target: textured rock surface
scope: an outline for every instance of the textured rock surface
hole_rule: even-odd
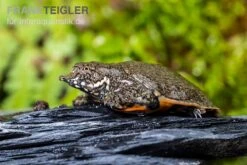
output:
[[[86,106],[79,109],[73,109],[66,108],[58,110],[54,110],[30,112],[14,116],[12,120],[7,122],[0,122],[0,164],[45,164],[49,163],[58,164],[144,164],[173,164],[188,163],[201,164],[205,160],[226,157],[243,155],[247,153],[247,117],[237,118],[204,118],[200,119],[190,118],[158,116],[146,116],[142,117],[134,116],[124,116],[120,114],[111,113],[108,109],[100,107],[90,107]]]

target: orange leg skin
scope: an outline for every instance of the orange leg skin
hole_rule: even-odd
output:
[[[198,104],[194,103],[188,103],[171,99],[163,97],[160,97],[159,100],[159,107],[156,109],[151,109],[144,105],[136,104],[132,106],[128,107],[125,107],[120,110],[120,109],[115,111],[117,111],[125,113],[136,113],[149,114],[157,112],[165,113],[169,111],[170,109],[174,108],[179,111],[180,107],[182,109],[184,109],[184,107],[188,107],[195,108],[200,107]],[[217,116],[219,110],[217,109],[207,110],[203,109],[199,111],[201,111],[201,114],[210,113],[209,116]]]
[[[121,111],[127,113],[151,113],[159,111],[164,111],[162,112],[166,111],[173,106],[173,103],[168,100],[165,98],[160,98],[159,101],[159,108],[155,109],[150,109],[146,106],[141,105],[137,104],[134,105],[130,107],[123,108]]]
[[[180,106],[183,110],[184,107],[189,107],[194,108],[201,111],[200,112],[200,113],[205,115],[206,113],[206,116],[216,117],[219,116],[220,112],[220,110],[216,108],[214,109],[212,108],[211,110],[210,108],[206,109],[201,108],[200,105],[199,105],[195,103],[189,103],[181,101],[179,101],[167,98],[161,97],[159,99],[160,104],[159,111],[164,112],[174,107],[175,109],[175,106],[178,107]]]
[[[141,112],[146,113],[150,111],[146,106],[136,104],[136,105],[126,108],[121,111],[125,112]]]
[[[158,111],[162,111],[164,112],[171,108],[173,105],[173,103],[168,101],[168,100],[164,98],[164,99],[162,98],[160,99],[159,100],[159,108],[155,109],[150,109],[146,106],[141,105],[137,104],[134,105],[130,107],[123,108],[121,111],[127,113],[153,113]]]
[[[168,110],[174,105],[171,101],[170,103],[166,98],[160,98],[159,100],[159,104],[160,104],[158,109],[159,111],[163,111],[163,112]]]

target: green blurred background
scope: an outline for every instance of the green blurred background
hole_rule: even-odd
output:
[[[80,91],[67,86],[58,80],[59,75],[69,72],[74,63],[81,61],[119,62],[133,60],[143,61],[149,63],[159,63],[181,73],[187,79],[203,90],[216,105],[221,108],[226,115],[236,115],[247,114],[247,4],[247,0],[188,0],[184,1],[176,0],[111,0],[107,1],[91,0],[59,0],[55,1],[41,0],[28,1],[1,0],[0,49],[0,111],[20,111],[29,109],[36,100],[47,100],[52,107],[62,104],[71,105],[71,101],[77,96],[81,94]],[[7,14],[7,7],[12,5],[21,6],[43,6],[47,5],[60,6],[65,4],[70,6],[81,5],[88,6],[89,14],[79,15],[35,15],[21,14],[12,16],[21,19],[29,18],[40,19],[53,19],[70,17],[70,19],[79,20],[81,24],[64,25],[58,24],[44,25],[8,25],[6,19],[11,16]]]

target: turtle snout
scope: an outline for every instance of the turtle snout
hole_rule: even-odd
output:
[[[69,82],[70,79],[66,77],[68,76],[61,75],[60,77],[59,75],[59,79],[60,81]]]
[[[76,88],[81,89],[82,87],[85,83],[84,82],[80,82],[79,77],[73,77],[70,75],[65,76],[61,75],[59,78],[60,81],[64,81],[65,82],[71,86]]]
[[[61,75],[60,77],[59,75],[59,80],[62,81],[66,82],[67,83],[71,84],[71,78],[67,76]]]
[[[66,80],[65,76],[61,75],[60,77],[59,75],[59,80],[61,81],[65,81]]]

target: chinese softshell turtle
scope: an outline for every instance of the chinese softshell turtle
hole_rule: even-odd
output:
[[[197,117],[208,116],[216,117],[219,113],[219,108],[215,107],[203,93],[203,92],[186,80],[178,74],[171,71],[165,67],[160,65],[141,63],[143,62],[128,61],[130,62],[114,63],[110,64],[95,62],[83,62],[75,64],[71,73],[65,76],[60,76],[60,80],[61,80],[78,89],[86,93],[86,96],[82,97],[74,101],[74,105],[89,103],[103,104],[116,111],[128,113],[147,114],[155,112],[171,114],[185,115]]]

